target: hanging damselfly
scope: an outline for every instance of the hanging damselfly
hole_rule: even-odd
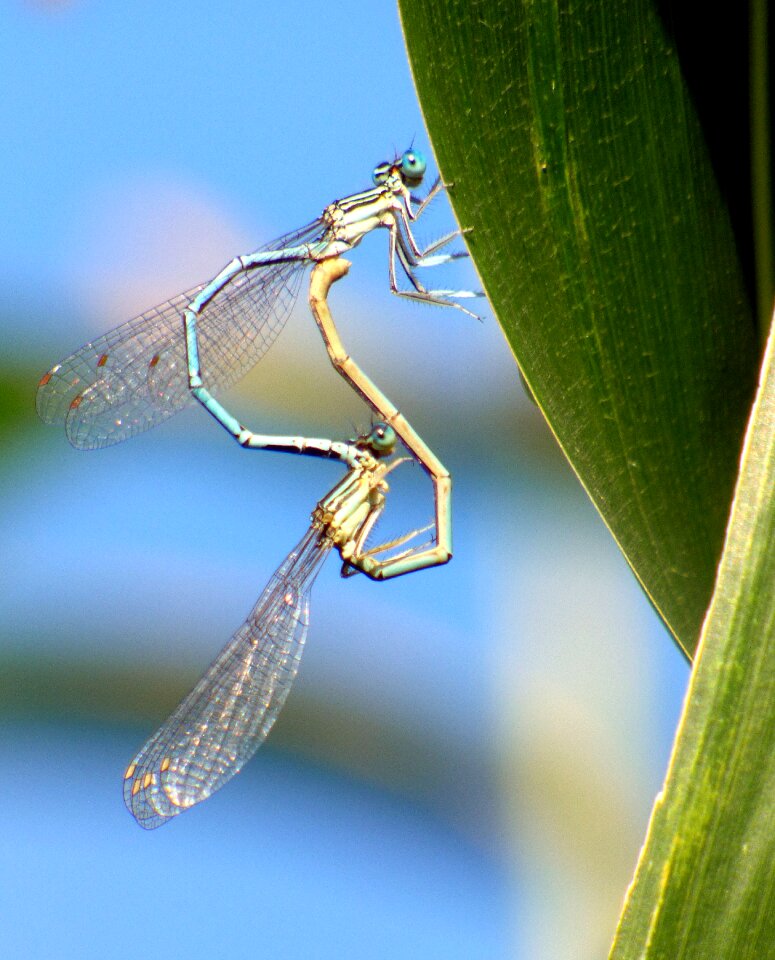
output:
[[[407,547],[428,529],[419,529],[372,549],[367,548],[367,540],[384,509],[388,487],[386,476],[410,457],[393,455],[397,437],[390,426],[377,422],[370,432],[348,444],[332,444],[349,469],[343,479],[316,505],[308,531],[276,571],[243,625],[238,629],[189,694],[141,748],[127,768],[124,779],[125,804],[141,826],[151,830],[211,795],[242,769],[264,741],[282,708],[297,673],[309,622],[309,600],[312,584],[327,554],[335,548],[343,560],[343,574],[361,572],[378,581],[392,578],[419,569],[445,563],[450,556],[432,540]]]

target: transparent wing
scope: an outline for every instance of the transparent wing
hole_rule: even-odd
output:
[[[203,283],[138,316],[88,344],[47,372],[38,384],[37,409],[42,419],[49,423],[64,422],[69,441],[76,447],[89,449],[112,445],[160,423],[193,401],[188,389],[183,311],[202,288]],[[284,325],[297,296],[304,259],[269,263],[238,274],[205,306],[198,321],[200,358],[203,377],[210,391],[222,390],[236,382],[265,354]],[[323,222],[318,220],[265,246],[260,252],[278,251],[319,240],[325,230]]]
[[[127,769],[124,784],[125,804],[141,826],[150,830],[211,795],[239,771],[262,744],[282,708],[297,672],[308,627],[310,590],[315,577],[332,543],[313,527],[275,573],[249,616],[181,704],[140,750]]]

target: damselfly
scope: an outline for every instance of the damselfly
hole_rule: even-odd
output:
[[[72,445],[86,449],[111,445],[158,424],[196,398],[241,443],[242,426],[212,396],[237,381],[265,354],[284,324],[297,295],[304,267],[351,251],[369,232],[382,227],[389,233],[389,280],[392,293],[424,302],[468,310],[455,300],[482,295],[468,291],[426,290],[416,275],[417,268],[435,266],[468,254],[438,252],[462,232],[453,231],[421,251],[410,226],[444,187],[438,179],[422,201],[410,192],[422,183],[427,164],[420,151],[409,149],[393,161],[380,164],[373,170],[374,187],[330,204],[316,221],[245,256],[234,258],[211,282],[195,287],[150,310],[88,344],[47,372],[40,381],[36,403],[42,419],[50,423],[63,422]],[[396,259],[410,283],[410,289],[400,289],[396,279]]]
[[[449,556],[435,545],[423,544],[395,552],[424,531],[415,531],[379,547],[367,551],[365,543],[384,507],[388,487],[385,476],[408,458],[392,456],[397,438],[391,427],[378,422],[369,434],[343,446],[340,458],[350,466],[347,474],[316,506],[308,532],[275,572],[253,610],[186,698],[136,755],[125,772],[124,796],[127,807],[141,826],[151,830],[211,795],[242,769],[266,738],[283,705],[297,673],[308,627],[310,589],[326,555],[335,547],[344,561],[343,573],[360,571],[376,581],[446,562]],[[390,558],[377,559],[384,551],[392,551]]]

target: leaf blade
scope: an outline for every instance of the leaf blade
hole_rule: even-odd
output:
[[[737,468],[738,452],[758,368],[755,333],[731,231],[673,48],[647,2],[513,4],[498,0],[401,0],[400,7],[414,77],[433,144],[460,223],[474,228],[467,240],[487,293],[525,377],[562,448],[651,599],[687,654],[692,653],[712,587]]]
[[[745,960],[773,956],[775,937],[775,805],[775,599],[775,389],[775,337],[770,336],[761,381],[741,460],[741,470],[714,594],[703,629],[697,657],[663,793],[653,812],[648,835],[611,952],[611,960],[712,957]]]

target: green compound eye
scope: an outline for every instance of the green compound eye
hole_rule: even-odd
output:
[[[368,439],[369,446],[376,452],[381,453],[391,452],[397,441],[396,433],[392,427],[384,423],[376,423]]]
[[[408,150],[402,155],[400,167],[403,178],[410,185],[415,186],[420,184],[427,169],[427,163],[422,153],[417,150]]]

